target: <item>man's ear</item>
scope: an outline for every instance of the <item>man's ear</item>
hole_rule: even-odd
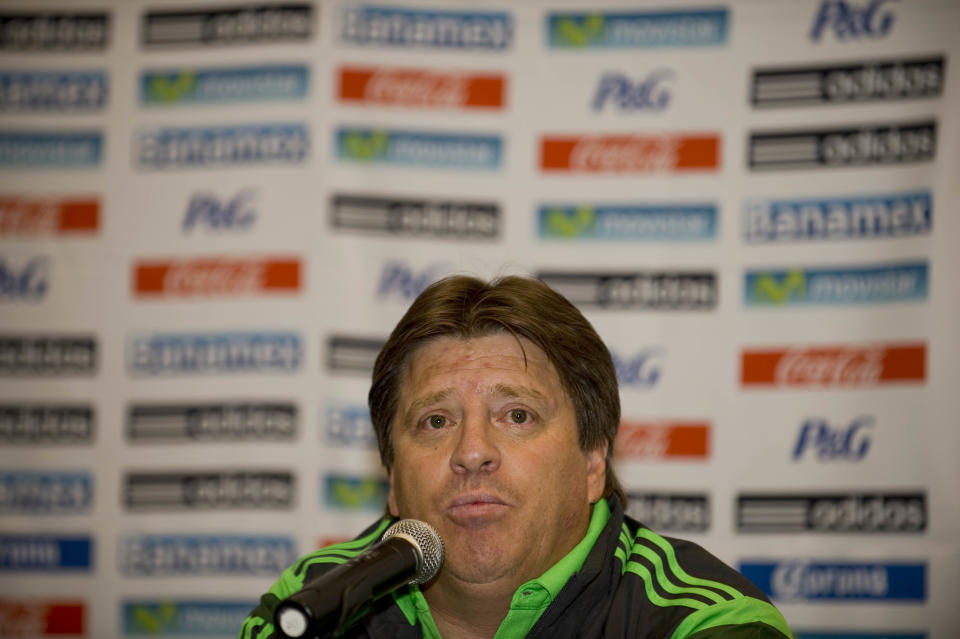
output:
[[[394,517],[399,517],[399,511],[396,500],[394,484],[394,472],[392,468],[388,473],[389,481],[389,489],[387,503],[389,513]]]
[[[592,450],[585,453],[587,464],[587,489],[588,499],[591,504],[602,498],[606,483],[607,464],[606,459],[608,444],[604,442]]]

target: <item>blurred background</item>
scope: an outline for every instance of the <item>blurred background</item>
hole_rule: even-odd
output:
[[[382,513],[386,488],[365,406],[370,369],[379,347],[412,299],[429,283],[449,273],[539,276],[579,306],[606,340],[617,366],[624,412],[616,460],[635,516],[663,534],[693,539],[745,573],[780,607],[800,638],[955,638],[960,586],[958,268],[958,3],[945,0],[730,0],[726,2],[304,2],[117,0],[5,1],[0,6],[0,637],[235,637],[241,620],[287,564],[322,545],[352,537]]]

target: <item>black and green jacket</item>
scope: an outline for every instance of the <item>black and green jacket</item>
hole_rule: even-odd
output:
[[[783,617],[747,579],[694,543],[660,536],[624,514],[618,498],[596,504],[586,537],[572,551],[543,575],[519,587],[494,639],[544,638],[555,639],[780,639],[792,637]],[[240,632],[240,639],[274,639],[273,612],[279,601],[299,590],[301,586],[373,545],[393,520],[384,517],[354,540],[325,548],[306,556],[286,570],[244,622]],[[423,595],[416,586],[406,586],[375,602],[370,613],[346,631],[347,639],[441,639]]]

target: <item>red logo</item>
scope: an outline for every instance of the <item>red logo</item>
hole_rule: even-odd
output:
[[[746,349],[742,354],[742,386],[807,387],[866,387],[899,382],[924,382],[926,375],[925,359],[926,347],[924,343],[847,346],[833,347],[794,347],[782,349]]]
[[[720,143],[719,136],[715,134],[695,135],[664,135],[545,136],[541,142],[541,167],[543,171],[586,172],[668,172],[698,170],[714,170],[718,168]]]
[[[134,294],[141,297],[156,296],[170,296],[181,297],[215,295],[227,295],[266,292],[292,293],[300,290],[300,263],[298,259],[266,259],[204,258],[170,261],[146,261],[136,264],[134,276]]]
[[[614,449],[616,459],[664,459],[687,458],[706,459],[709,455],[709,447],[710,425],[706,422],[665,421],[639,422],[622,421],[620,425]]]
[[[99,201],[95,198],[38,198],[7,196],[0,196],[0,235],[53,235],[82,233],[89,234],[95,233],[99,226]]]
[[[48,635],[69,636],[84,636],[85,607],[83,603],[69,601],[19,601],[0,598],[0,637],[32,637]]]
[[[504,104],[505,80],[503,74],[486,74],[451,72],[437,72],[420,69],[389,69],[373,67],[342,67],[339,72],[339,95],[340,101],[434,108],[484,108],[501,109]]]

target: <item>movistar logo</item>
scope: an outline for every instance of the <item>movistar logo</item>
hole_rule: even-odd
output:
[[[326,476],[327,500],[329,506],[353,509],[376,510],[382,509],[386,501],[388,490],[388,484],[386,480],[371,478],[364,478],[337,476]]]
[[[775,275],[771,274],[760,274],[755,277],[749,291],[750,301],[780,305],[790,302],[802,301],[806,297],[807,291],[807,281],[806,274],[801,270],[794,269],[782,274]]]
[[[191,71],[183,71],[175,74],[158,74],[151,76],[147,84],[150,102],[174,103],[184,100],[196,90],[197,82],[196,73]]]
[[[389,141],[389,133],[385,131],[373,131],[368,133],[353,131],[348,131],[344,135],[342,146],[344,154],[352,159],[368,161],[383,157],[386,153]]]
[[[589,14],[582,17],[560,17],[554,23],[554,28],[551,40],[555,46],[586,47],[602,40],[605,33],[606,21],[603,15],[597,14]]]
[[[559,48],[619,48],[691,46],[718,46],[726,43],[727,21],[727,12],[726,8],[690,9],[684,8],[646,11],[621,11],[604,13],[590,12],[570,12],[550,13],[547,17],[548,46]]]
[[[588,206],[581,206],[574,208],[554,208],[548,209],[544,212],[543,227],[543,236],[550,237],[573,238],[588,235],[595,235],[597,214],[594,209]]]
[[[149,605],[139,604],[131,606],[128,610],[130,624],[137,634],[160,634],[177,626],[177,604],[170,602],[164,602],[159,604]]]

